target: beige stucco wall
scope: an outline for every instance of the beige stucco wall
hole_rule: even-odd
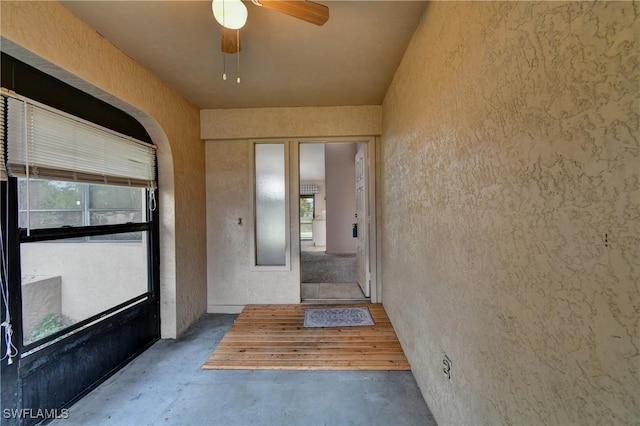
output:
[[[382,252],[383,300],[421,389],[439,424],[633,424],[640,420],[640,328],[640,235],[639,64],[640,56],[638,6],[632,2],[508,3],[430,2],[383,104],[382,169]],[[453,380],[448,383],[441,370],[445,353],[453,362]]]
[[[299,243],[296,220],[291,221],[290,232],[290,268],[286,270],[271,271],[253,268],[252,249],[253,241],[252,160],[252,138],[274,141],[287,141],[289,148],[289,194],[295,194],[298,183],[298,143],[301,139],[321,142],[336,136],[351,138],[379,134],[381,127],[381,106],[358,106],[352,107],[269,108],[227,110],[201,110],[201,138],[206,139],[207,246],[208,312],[239,313],[244,305],[254,303],[300,303]],[[290,203],[289,215],[294,218],[299,216],[298,199],[293,199]],[[242,218],[242,225],[238,225],[238,218]]]
[[[257,303],[298,303],[300,299],[299,272],[299,262],[292,259],[289,270],[276,270],[254,269],[253,264],[253,219],[251,165],[252,157],[251,153],[252,145],[249,141],[206,141],[207,229],[208,277],[207,308],[209,312],[234,313],[240,312],[245,304]],[[296,253],[299,249],[299,244],[294,238],[290,238],[290,250]],[[297,206],[289,205],[291,211]]]
[[[207,140],[252,139],[262,138],[329,137],[372,135],[379,135],[381,131],[382,106],[378,105],[363,106],[317,107],[222,109],[201,110],[201,138]]]
[[[204,145],[199,137],[199,111],[151,73],[127,56],[56,2],[24,2],[2,1],[0,5],[1,19],[2,50],[130,113],[144,125],[158,147],[161,229],[161,316],[163,337],[176,337],[206,310],[206,267],[204,161]]]

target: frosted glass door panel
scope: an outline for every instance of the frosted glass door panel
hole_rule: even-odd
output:
[[[284,144],[255,144],[255,165],[256,245],[256,265],[263,266],[280,266],[286,264],[286,249],[287,245],[286,238],[286,209],[285,149]]]

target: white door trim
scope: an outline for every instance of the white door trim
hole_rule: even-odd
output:
[[[299,156],[299,148],[301,143],[366,143],[368,147],[367,164],[369,170],[367,183],[368,187],[369,221],[369,255],[370,287],[370,299],[372,303],[381,303],[382,299],[381,282],[379,282],[380,272],[380,255],[378,251],[380,236],[378,225],[378,218],[379,210],[376,181],[378,177],[377,164],[377,153],[379,141],[379,137],[371,136],[362,136],[360,137],[347,137],[307,138],[289,139],[292,143],[290,157],[292,162],[290,170],[291,170],[292,183],[300,181],[300,174],[298,162]],[[294,248],[294,240],[300,241],[299,214],[299,185],[290,189],[290,203],[291,209],[290,222],[292,249]],[[299,250],[292,250],[291,255],[292,269],[300,271],[300,257]],[[298,273],[298,283],[300,286],[300,277]]]

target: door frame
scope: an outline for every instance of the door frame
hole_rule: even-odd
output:
[[[294,171],[291,176],[290,204],[293,208],[290,218],[291,240],[293,269],[300,272],[300,242],[299,205],[300,187],[299,148],[302,143],[362,143],[367,144],[368,152],[366,164],[368,168],[367,192],[369,208],[369,233],[368,240],[370,280],[370,303],[382,303],[382,287],[380,269],[380,255],[378,251],[380,234],[379,223],[379,203],[377,195],[377,165],[379,138],[372,136],[362,136],[360,137],[340,137],[298,138],[292,141],[290,160],[291,161],[290,170]],[[300,276],[298,272],[298,286],[301,286]]]
[[[371,296],[371,287],[369,251],[368,242],[370,238],[369,199],[367,192],[368,188],[369,168],[367,163],[368,157],[369,145],[360,143],[356,145],[355,166],[355,178],[354,183],[356,203],[356,207],[354,236],[357,238],[356,245],[357,281],[366,298]],[[364,267],[360,266],[364,263]]]

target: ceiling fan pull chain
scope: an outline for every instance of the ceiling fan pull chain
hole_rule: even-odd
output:
[[[222,53],[223,59],[223,72],[222,77],[223,81],[225,81],[227,80],[226,69],[226,54],[223,49]],[[222,27],[220,29],[222,39],[223,37],[224,39],[224,35]]]
[[[223,72],[222,77],[225,82],[227,80],[226,69],[226,55],[227,54],[223,53]]]
[[[239,85],[241,81],[240,78],[240,39],[239,28],[237,31],[237,38],[236,36],[237,44],[237,82]]]

